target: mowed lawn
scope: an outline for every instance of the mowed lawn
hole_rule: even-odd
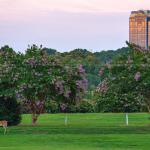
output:
[[[125,125],[125,114],[114,114],[110,113],[106,114],[99,113],[95,114],[67,114],[68,118],[68,125],[65,125],[64,122],[65,114],[47,114],[41,115],[38,121],[36,126],[31,126],[31,115],[23,115],[22,123],[18,126],[14,127],[9,127],[7,135],[3,135],[3,130],[4,129],[0,128],[0,150],[131,150],[150,150],[150,121],[149,119],[150,115],[146,113],[129,114],[129,125],[127,128]]]

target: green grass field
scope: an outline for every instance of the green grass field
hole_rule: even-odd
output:
[[[0,128],[0,150],[131,150],[129,149],[136,150],[150,150],[150,125],[149,114],[144,113],[140,114],[129,114],[129,125],[127,128],[125,125],[125,114],[68,114],[68,124],[66,127],[64,123],[65,114],[56,114],[52,115],[44,114],[46,115],[41,115],[38,121],[36,127],[31,125],[31,115],[23,115],[23,119],[21,125],[14,127],[9,127],[7,135],[3,135],[3,130],[4,129]]]

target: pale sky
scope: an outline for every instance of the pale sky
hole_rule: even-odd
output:
[[[17,51],[24,51],[27,47],[28,44],[41,44],[46,47],[54,48],[60,51],[68,51],[77,48],[85,48],[89,50],[98,51],[112,49],[116,49],[125,46],[125,41],[128,40],[128,19],[131,11],[141,9],[150,9],[150,0],[0,0],[0,46],[7,44],[14,48]]]

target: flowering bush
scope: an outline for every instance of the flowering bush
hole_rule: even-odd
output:
[[[61,103],[65,105],[70,105],[70,104],[74,105],[79,102],[86,91],[88,84],[86,77],[85,71],[82,65],[76,67],[72,67],[68,65],[63,65],[59,59],[48,55],[40,46],[40,48],[34,45],[27,49],[26,53],[24,54],[17,53],[7,46],[0,49],[0,90],[1,88],[0,95],[12,96],[16,96],[18,100],[19,100],[26,105],[32,114],[32,121],[34,125],[37,120],[39,115],[45,111],[45,105],[46,101],[50,99],[57,102],[57,103]]]
[[[19,99],[23,99],[25,103],[29,106],[33,116],[32,119],[34,125],[39,115],[45,111],[44,109],[45,103],[47,100],[52,99],[52,100],[58,102],[56,103],[61,103],[64,105],[75,104],[79,101],[86,90],[87,86],[87,81],[85,77],[85,71],[81,64],[77,67],[71,67],[62,65],[58,58],[57,60],[52,57],[48,56],[46,52],[34,45],[32,47],[27,50],[22,63],[22,77],[20,81],[20,83],[18,87],[18,95],[22,96],[23,97]]]
[[[99,85],[95,91],[95,97],[97,100],[97,107],[98,111],[107,112],[137,112],[145,110],[146,106],[150,112],[150,103],[149,98],[150,94],[150,52],[148,52],[136,50],[136,47],[132,47],[131,52],[125,55],[122,55],[116,59],[110,64],[108,76],[104,78],[104,79]],[[108,69],[108,67],[105,68]]]

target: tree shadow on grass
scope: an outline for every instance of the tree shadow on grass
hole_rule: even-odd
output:
[[[42,126],[23,126],[23,125],[21,126],[13,127],[9,128],[9,134],[86,134],[84,135],[89,134],[150,134],[150,126],[131,126],[127,127],[123,126],[119,127],[120,126],[112,127],[91,127],[74,127],[68,126],[60,127]],[[1,128],[0,131],[1,132],[2,132]]]

